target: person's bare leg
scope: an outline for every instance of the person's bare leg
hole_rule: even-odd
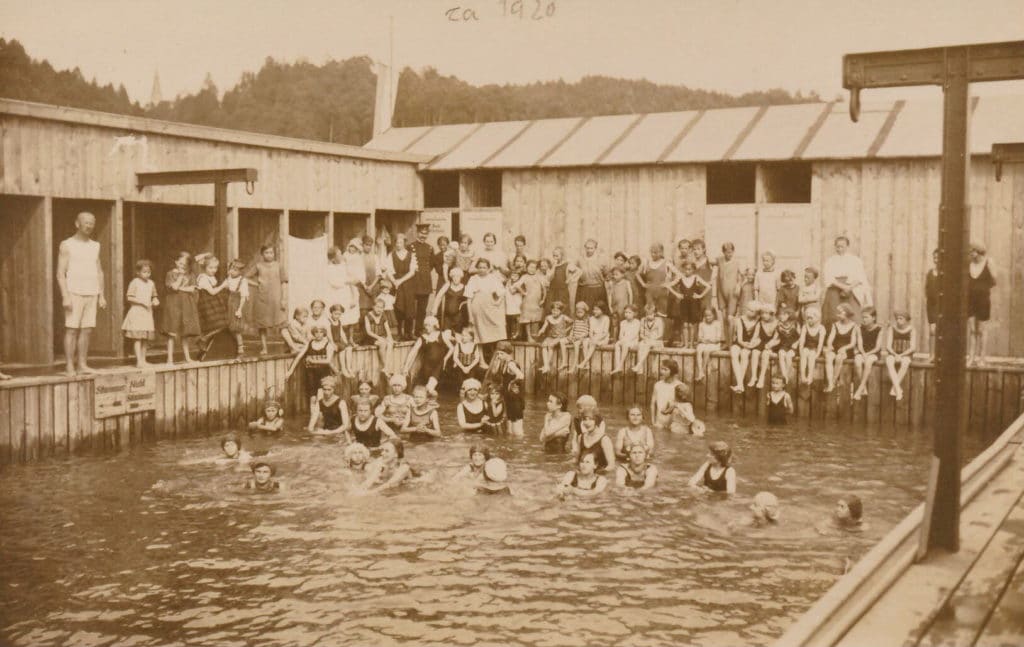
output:
[[[614,362],[612,374],[621,373],[624,369],[624,350],[621,343],[616,343],[614,346]]]
[[[748,352],[750,373],[750,379],[747,386],[754,387],[757,385],[756,381],[759,368],[759,362],[761,354],[760,350],[749,350]]]
[[[79,331],[77,348],[79,373],[91,374],[96,372],[88,365],[88,357],[89,345],[92,329],[90,328],[84,328]]]
[[[261,355],[268,355],[267,334],[267,329],[261,328],[259,331],[260,340],[261,344]]]
[[[69,376],[73,376],[77,374],[75,367],[75,363],[78,334],[78,329],[66,328],[64,336],[64,350],[66,362],[66,367],[65,374]]]
[[[188,363],[194,362],[191,357],[189,341],[187,337],[183,337],[180,341],[182,348],[184,356],[185,362]]]
[[[741,372],[741,369],[743,365],[740,358],[744,349],[738,346],[734,345],[730,347],[730,356],[733,374],[733,377],[736,383],[733,385],[732,389],[737,392],[742,390],[743,386],[743,376]]]
[[[167,352],[166,365],[173,365],[173,361],[175,341],[175,336],[171,335],[168,335],[167,342]]]
[[[764,388],[765,384],[766,376],[771,364],[771,359],[772,355],[770,350],[764,350],[761,355],[761,365],[757,385],[758,388]]]
[[[976,364],[985,364],[985,323],[977,320],[976,325],[976,345],[975,343],[976,351]]]

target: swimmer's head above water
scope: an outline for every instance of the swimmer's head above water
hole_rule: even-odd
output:
[[[755,524],[773,523],[777,523],[780,516],[779,503],[777,497],[773,494],[767,491],[763,491],[756,494],[750,506],[753,518]]]
[[[221,448],[227,458],[238,458],[241,448],[241,441],[235,435],[227,435],[221,441]]]
[[[364,468],[370,458],[370,453],[367,447],[361,443],[356,442],[349,445],[345,448],[344,455],[345,460],[349,468],[358,470]]]
[[[854,527],[858,526],[862,523],[863,511],[863,504],[860,498],[855,495],[848,495],[838,500],[835,510],[834,515],[836,521],[840,526],[849,527]]]

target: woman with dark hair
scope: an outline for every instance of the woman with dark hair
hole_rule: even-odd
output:
[[[836,319],[836,309],[841,304],[846,304],[853,312],[851,320],[859,325],[861,308],[872,305],[870,288],[862,260],[857,256],[848,252],[850,241],[847,236],[841,235],[835,238],[834,245],[836,253],[825,261],[823,275],[823,283],[825,290],[822,308],[822,323],[829,329]]]
[[[736,470],[731,466],[732,452],[728,444],[723,441],[715,441],[709,445],[709,453],[708,458],[694,474],[688,482],[689,487],[703,488],[713,492],[722,492],[733,495],[736,491]]]
[[[411,282],[417,271],[417,258],[407,247],[405,234],[400,232],[395,235],[394,248],[388,257],[385,271],[387,275],[391,277],[396,289],[396,298],[394,308],[399,326],[399,331],[393,331],[395,337],[403,341],[412,339],[415,333],[416,296],[414,286]]]
[[[378,492],[398,486],[412,476],[412,471],[409,465],[404,461],[404,446],[401,440],[394,438],[390,438],[382,442],[380,449],[380,457],[374,464],[367,469],[368,476],[363,486],[367,493]]]

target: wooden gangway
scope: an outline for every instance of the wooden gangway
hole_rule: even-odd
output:
[[[776,647],[874,647],[926,645],[987,646],[1024,644],[1024,448],[1024,416],[1020,416],[995,442],[962,469],[961,520],[961,547],[957,553],[932,552],[926,560],[915,564],[925,506],[919,505],[848,572],[776,642]]]

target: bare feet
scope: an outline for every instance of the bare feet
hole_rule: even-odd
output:
[[[68,365],[63,373],[64,375],[69,377],[73,377],[77,376],[77,372],[73,366],[69,365],[69,367]]]
[[[823,392],[828,393],[832,392],[835,389],[834,384],[827,384],[825,388],[824,387]]]
[[[903,391],[902,389],[898,389],[895,394],[895,398],[897,401],[901,401],[903,399],[904,395]]]
[[[735,385],[730,388],[736,393],[743,393],[745,389],[744,390],[744,385],[740,384],[739,385]]]
[[[890,390],[890,395],[895,396],[896,396],[897,393],[896,388],[894,385]]]
[[[698,370],[698,375],[694,378],[696,383],[697,382],[701,382],[704,380],[704,376],[700,373],[704,372],[699,369]]]
[[[81,374],[90,375],[95,374],[98,372],[88,365],[82,364],[79,368],[79,373]]]
[[[623,372],[623,368],[619,367],[620,368],[615,368],[609,373],[612,375],[620,374]]]
[[[539,369],[539,372],[542,374],[546,374],[548,373],[550,369],[548,367],[544,366]]]
[[[636,366],[632,369],[634,373],[638,374],[638,375],[643,373],[644,371],[643,367],[639,366]]]
[[[765,382],[763,377],[757,381],[757,388],[762,389],[765,387]]]
[[[4,373],[0,372],[0,380],[9,380],[13,377],[9,375]]]

